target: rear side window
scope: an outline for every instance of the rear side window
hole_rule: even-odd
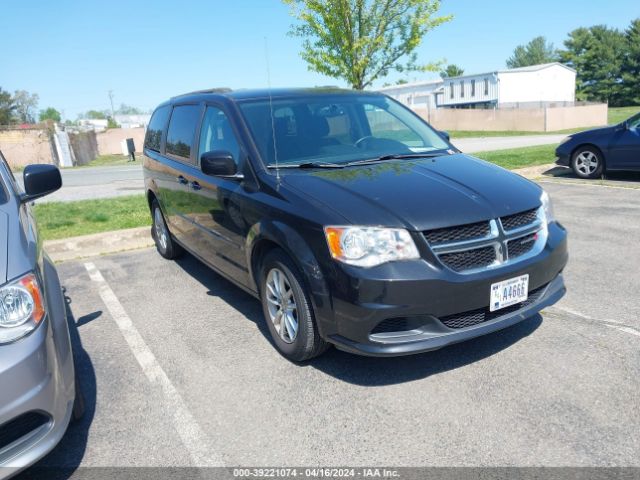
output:
[[[200,106],[196,105],[184,105],[174,107],[169,124],[166,142],[166,153],[174,155],[186,159],[190,158],[194,135],[200,114]]]
[[[145,141],[145,148],[159,152],[160,150],[162,135],[170,110],[170,106],[164,106],[157,109],[154,113],[150,121],[147,131]]]

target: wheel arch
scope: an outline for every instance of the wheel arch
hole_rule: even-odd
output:
[[[269,221],[256,224],[251,228],[247,237],[246,252],[249,271],[249,278],[256,290],[260,292],[258,275],[260,271],[260,262],[268,252],[275,248],[280,248],[288,255],[301,273],[311,298],[316,313],[325,305],[329,298],[329,290],[319,263],[310,246],[294,228],[282,222]]]

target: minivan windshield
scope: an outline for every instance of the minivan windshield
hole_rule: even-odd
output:
[[[5,204],[8,200],[7,189],[7,185],[6,185],[2,175],[0,175],[0,204]],[[9,175],[13,175],[1,152],[0,153],[0,169],[4,168]]]
[[[451,148],[441,135],[395,101],[383,96],[363,95],[315,95],[241,102],[240,108],[250,129],[260,153],[267,166],[284,165],[334,164],[339,165],[369,159],[377,159],[384,157],[422,154],[445,153]]]

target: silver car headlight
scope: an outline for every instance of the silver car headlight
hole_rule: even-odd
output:
[[[547,192],[543,190],[540,198],[547,224],[552,222],[555,221],[555,217],[551,200]]]
[[[18,279],[0,287],[0,344],[12,342],[27,335],[37,327],[45,316],[43,297],[36,277],[32,272]]]
[[[327,243],[332,257],[341,262],[351,265],[363,267],[371,267],[392,261],[416,259],[420,258],[418,250],[409,232],[403,229],[359,226],[326,226],[324,230]]]

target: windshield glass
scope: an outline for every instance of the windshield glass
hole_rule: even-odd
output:
[[[640,126],[640,113],[639,113],[627,119],[627,123],[629,127],[629,128],[636,129]]]
[[[451,147],[438,133],[400,105],[384,96],[360,95],[320,95],[272,100],[272,110],[269,100],[241,102],[240,107],[252,133],[255,142],[267,166],[275,166],[276,158],[280,165],[312,162],[342,164],[354,161],[394,154],[413,154],[446,150]]]
[[[8,201],[7,186],[3,178],[2,172],[0,172],[0,204],[4,204]],[[9,175],[13,175],[0,151],[0,171],[4,168]]]

